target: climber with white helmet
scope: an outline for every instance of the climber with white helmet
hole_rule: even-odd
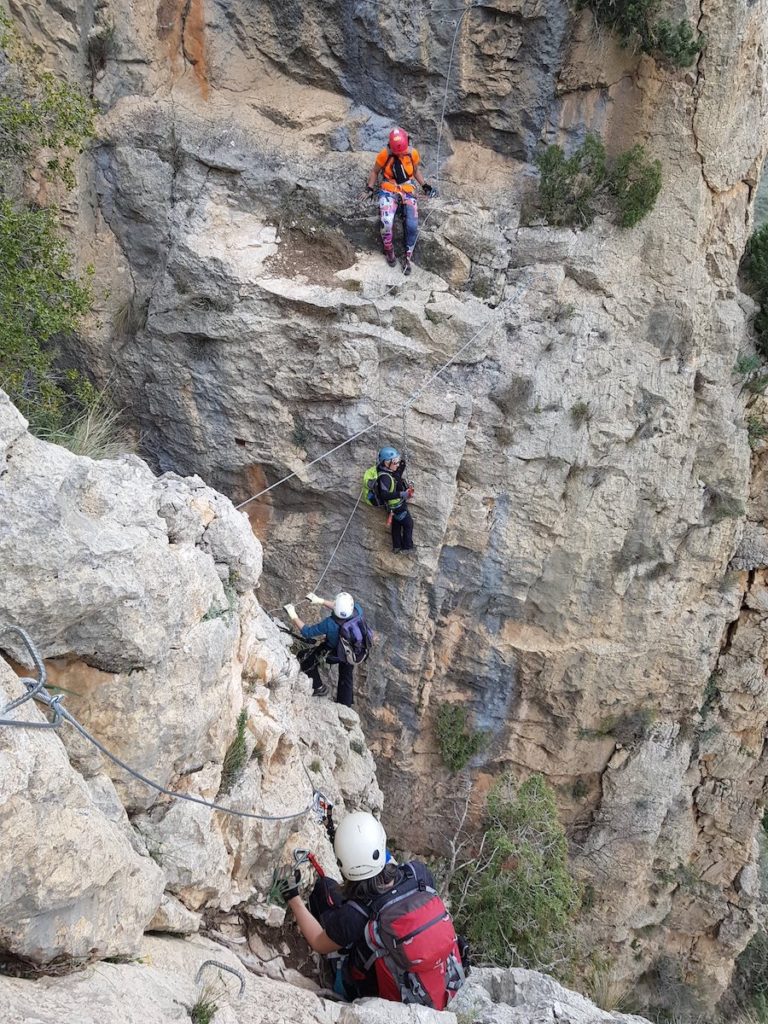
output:
[[[318,878],[306,907],[299,894],[301,876],[298,870],[280,883],[280,891],[293,913],[303,935],[313,950],[324,955],[344,950],[337,962],[336,991],[350,999],[376,995],[393,1001],[412,1002],[442,1010],[464,982],[469,969],[466,943],[456,936],[452,920],[435,888],[434,878],[426,866],[416,859],[399,866],[388,854],[386,833],[380,822],[369,813],[360,811],[346,815],[335,831],[334,850],[340,870],[347,883],[344,887],[328,876]]]
[[[351,595],[340,591],[332,602],[313,593],[306,595],[309,601],[331,610],[331,614],[314,625],[306,625],[299,617],[293,604],[284,605],[285,611],[304,639],[324,638],[322,642],[315,645],[300,660],[301,669],[311,678],[313,685],[313,696],[326,696],[329,690],[321,679],[319,665],[324,661],[330,664],[338,664],[338,681],[336,702],[351,707],[353,703],[353,674],[354,666],[366,660],[373,644],[373,633],[367,625],[362,608],[355,603]]]
[[[387,508],[389,514],[388,520],[391,524],[392,545],[395,552],[408,551],[413,549],[413,520],[408,507],[408,500],[413,497],[414,489],[403,477],[406,466],[405,457],[393,446],[385,446],[379,450],[377,458],[375,489],[379,502]]]
[[[387,146],[379,152],[368,178],[366,188],[371,198],[378,198],[381,221],[381,234],[386,260],[391,267],[396,263],[393,239],[393,229],[395,214],[400,206],[404,219],[405,245],[404,274],[411,274],[413,252],[418,233],[418,207],[416,197],[416,184],[420,185],[424,194],[429,197],[437,196],[436,190],[425,181],[420,166],[420,156],[418,150],[410,145],[410,138],[404,129],[397,127],[390,132]]]

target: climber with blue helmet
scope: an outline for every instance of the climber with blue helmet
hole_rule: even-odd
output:
[[[377,461],[376,491],[380,503],[386,507],[389,513],[388,520],[391,524],[393,552],[409,551],[413,549],[413,520],[408,507],[408,500],[413,496],[414,490],[403,477],[406,466],[406,460],[397,449],[391,446],[384,446],[379,450]]]
[[[321,679],[319,666],[323,661],[338,665],[338,681],[336,702],[351,707],[353,703],[353,678],[354,666],[367,659],[373,643],[373,633],[366,624],[363,611],[350,594],[343,592],[338,593],[333,601],[324,599],[312,592],[307,595],[308,601],[331,610],[331,614],[314,625],[306,625],[299,617],[293,604],[284,605],[285,611],[304,639],[323,639],[299,658],[301,670],[312,679],[314,696],[326,696],[329,689]]]

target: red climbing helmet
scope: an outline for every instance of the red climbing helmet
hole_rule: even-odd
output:
[[[409,145],[409,138],[407,133],[401,128],[397,127],[392,130],[389,135],[389,147],[391,152],[396,155],[404,154],[407,150]]]

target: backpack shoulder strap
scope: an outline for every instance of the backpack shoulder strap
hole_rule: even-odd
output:
[[[432,892],[436,891],[427,881],[425,869],[424,865],[418,861],[409,861],[406,866],[409,870],[421,890]]]

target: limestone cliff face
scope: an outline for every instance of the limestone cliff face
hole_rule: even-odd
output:
[[[560,0],[501,0],[469,10],[398,8],[396,16],[379,4],[116,3],[96,9],[97,24],[115,20],[116,48],[94,85],[104,116],[92,166],[93,229],[82,238],[109,293],[87,339],[87,363],[101,379],[111,373],[159,468],[200,475],[240,501],[291,470],[297,477],[248,508],[267,555],[262,587],[270,607],[313,586],[328,561],[378,441],[402,439],[399,416],[308,471],[305,463],[390,411],[479,329],[484,331],[434,387],[415,400],[404,422],[416,490],[417,558],[408,562],[391,555],[380,516],[360,508],[325,582],[359,596],[384,641],[358,689],[366,734],[375,746],[391,826],[400,843],[437,845],[447,812],[438,797],[455,787],[440,765],[431,730],[436,706],[444,700],[467,701],[492,744],[474,771],[479,795],[501,767],[543,771],[558,788],[580,871],[596,892],[593,937],[615,957],[619,970],[653,987],[672,961],[681,982],[714,999],[752,928],[755,843],[766,771],[762,736],[768,712],[763,641],[765,544],[731,567],[742,533],[752,467],[734,361],[748,343],[749,303],[736,280],[766,141],[765,1],[682,4],[709,42],[695,69],[674,73],[619,48]],[[599,130],[615,150],[640,140],[664,164],[664,189],[654,214],[626,234],[601,221],[584,234],[527,225],[522,216],[540,141],[580,137],[586,129]],[[418,271],[407,281],[380,262],[373,213],[352,200],[393,120],[410,128],[435,180],[437,131],[455,32],[439,171],[442,199],[433,204],[417,249]],[[24,6],[24,23],[42,48],[60,48],[61,32],[34,1]],[[748,516],[758,529],[763,519],[759,485]],[[65,31],[75,64],[82,32]]]
[[[5,726],[0,729],[2,836],[0,845],[0,944],[3,954],[40,964],[134,953],[145,928],[187,933],[235,906],[264,903],[275,869],[288,862],[294,846],[312,846],[329,866],[335,863],[324,829],[309,810],[315,788],[343,806],[381,808],[381,794],[356,713],[312,700],[309,685],[273,623],[265,616],[254,595],[261,569],[261,549],[242,514],[198,479],[156,478],[136,456],[97,464],[29,436],[21,417],[0,391],[0,481],[3,651],[18,667],[29,660],[22,643],[5,629],[12,624],[28,630],[46,663],[50,683],[61,688],[67,708],[108,749],[139,772],[172,791],[235,808],[263,818],[234,817],[158,793],[104,757],[69,725],[47,732]],[[239,712],[246,713],[241,772],[225,781],[223,766]],[[5,662],[0,661],[0,707],[24,691]],[[11,717],[42,723],[42,714],[27,702]]]

